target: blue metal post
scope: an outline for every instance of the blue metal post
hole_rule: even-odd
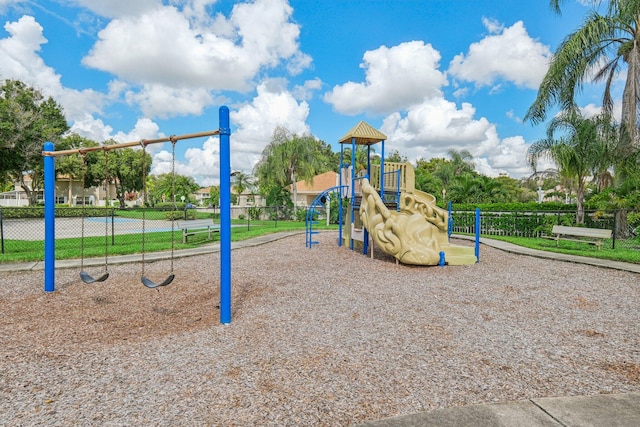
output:
[[[478,263],[480,260],[480,233],[481,225],[480,208],[476,208],[475,217],[475,255]]]
[[[371,159],[370,155],[371,151],[371,144],[367,145],[367,179],[371,181]],[[368,254],[368,245],[369,237],[368,230],[364,227],[363,234],[363,253],[364,255]],[[362,199],[361,202],[362,204]]]
[[[355,192],[355,178],[356,156],[356,141],[355,137],[352,137],[351,167],[351,187],[350,226],[354,223],[354,214]],[[350,250],[354,250],[354,242],[353,237],[354,236],[350,235]]]
[[[380,194],[383,201],[384,203],[385,194],[385,190],[384,169],[384,162],[385,158],[384,153],[384,140],[382,140],[381,143],[381,153],[380,174]]]
[[[450,200],[448,203],[448,237],[450,237],[453,231],[454,221],[452,215],[452,203]]]
[[[231,306],[231,181],[230,148],[230,133],[229,110],[227,106],[220,106],[219,111],[220,153],[220,264],[220,322],[223,324],[230,324],[232,315]]]
[[[44,266],[44,292],[53,292],[55,289],[55,162],[53,156],[44,156],[44,185],[45,241]],[[54,151],[54,144],[51,142],[45,142],[44,147],[44,151]]]
[[[343,243],[343,182],[342,178],[343,170],[344,145],[344,144],[340,144],[341,146],[340,158],[339,177],[339,199],[338,206],[339,212],[338,217],[339,233],[338,242],[338,246],[341,247]]]

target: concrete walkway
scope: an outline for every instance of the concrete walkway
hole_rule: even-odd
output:
[[[360,424],[359,427],[398,427],[427,426],[450,427],[631,427],[640,426],[640,393],[629,393],[627,394],[541,398],[503,404],[477,405],[449,408]]]
[[[359,427],[400,427],[423,426],[454,427],[621,427],[631,427],[640,426],[640,392],[627,394],[540,398],[501,404],[474,405],[462,407],[455,407],[397,417],[360,424]],[[481,244],[517,254],[577,263],[640,273],[640,265],[636,264],[548,252],[521,247],[504,241],[481,238]],[[270,234],[247,240],[232,243],[232,249],[261,245],[294,235],[303,235],[303,231]],[[175,258],[219,252],[219,242],[197,248],[174,251]],[[0,264],[0,272],[42,270],[45,264],[40,261],[31,263]],[[141,254],[108,257],[110,264],[141,262]],[[145,261],[155,261],[168,259],[172,256],[170,252],[146,253]],[[80,259],[56,261],[56,268],[80,268]],[[90,266],[103,265],[104,259],[84,259],[84,265]],[[476,240],[471,236],[453,235],[454,239]],[[480,252],[480,262],[482,262],[482,252]]]

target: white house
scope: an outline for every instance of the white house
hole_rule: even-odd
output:
[[[87,188],[82,192],[82,183],[80,179],[74,179],[68,176],[60,176],[56,178],[55,193],[56,204],[68,204],[71,206],[81,206],[82,204],[100,206],[105,206],[107,195],[107,188],[104,184],[100,186]],[[29,205],[26,193],[18,182],[14,182],[14,190],[0,193],[0,206],[27,206]],[[108,197],[111,203],[116,199],[116,191],[115,184],[110,183],[108,190]],[[25,176],[25,183],[31,189],[32,180],[30,176]],[[41,190],[36,191],[39,202],[43,200],[43,192]]]

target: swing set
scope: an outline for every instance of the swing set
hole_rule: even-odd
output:
[[[155,282],[145,275],[145,238],[146,206],[142,212],[141,283],[148,288],[156,288],[169,285],[175,279],[174,266],[174,239],[175,185],[175,144],[180,140],[219,135],[220,139],[220,298],[220,321],[224,324],[231,323],[231,197],[230,190],[231,186],[229,110],[225,105],[219,108],[219,130],[124,143],[77,149],[55,151],[53,143],[46,141],[42,154],[44,158],[45,243],[45,283],[44,292],[53,292],[55,288],[55,165],[54,158],[58,156],[77,155],[82,156],[82,210],[81,243],[81,266],[80,279],[87,284],[103,282],[109,277],[108,266],[108,230],[107,221],[105,216],[105,251],[103,272],[95,277],[84,270],[85,249],[85,194],[86,154],[95,151],[103,151],[105,155],[105,179],[108,197],[109,186],[108,151],[128,147],[141,146],[143,151],[143,193],[146,193],[146,146],[151,144],[172,142],[172,189],[173,209],[171,217],[172,226],[171,239],[170,274],[162,282]]]

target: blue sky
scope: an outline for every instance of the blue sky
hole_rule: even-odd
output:
[[[448,149],[468,149],[474,157],[477,171],[492,177],[504,172],[515,178],[532,173],[525,161],[526,147],[544,135],[544,125],[534,126],[521,120],[534,98],[553,52],[564,36],[577,27],[589,9],[588,1],[565,0],[561,17],[551,12],[548,0],[525,1],[465,0],[355,0],[347,1],[275,0],[233,1],[217,0],[0,0],[0,13],[5,21],[0,31],[0,78],[20,79],[54,97],[63,107],[73,131],[99,142],[112,138],[120,142],[218,129],[218,106],[230,106],[232,126],[232,169],[250,172],[278,124],[300,135],[307,132],[339,149],[336,141],[362,119],[387,135],[386,150],[397,150],[414,162],[418,158],[445,157]],[[177,144],[176,172],[194,177],[202,186],[218,183],[218,138],[183,141]],[[600,106],[601,87],[587,85],[578,103],[588,112],[597,112]],[[153,146],[153,173],[170,172],[170,146]]]

